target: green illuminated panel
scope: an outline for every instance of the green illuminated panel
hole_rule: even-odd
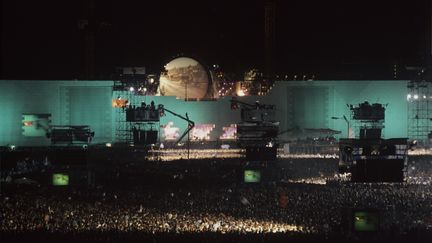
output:
[[[378,216],[376,213],[370,212],[355,212],[354,215],[354,229],[357,231],[374,231],[378,230]]]
[[[250,170],[245,170],[244,173],[244,182],[249,183],[255,183],[260,182],[261,178],[261,174],[260,171]]]
[[[65,186],[69,185],[69,176],[67,174],[57,173],[55,174],[53,174],[52,183],[55,186]]]
[[[50,118],[51,114],[23,114],[22,117],[22,123],[23,135],[29,137],[45,137],[47,133],[49,130],[51,121]]]

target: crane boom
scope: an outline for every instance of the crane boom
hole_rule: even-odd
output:
[[[190,120],[187,113],[183,116],[168,109],[162,106],[159,106],[159,110],[165,111],[184,120],[188,122],[188,127],[182,135],[176,142],[176,144],[180,142],[186,135],[187,134],[192,130],[195,125],[194,121]]]

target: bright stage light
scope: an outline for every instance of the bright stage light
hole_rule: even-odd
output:
[[[131,86],[129,89],[129,91],[133,92],[135,90],[134,87]]]

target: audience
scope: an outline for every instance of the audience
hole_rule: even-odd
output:
[[[196,183],[195,186],[181,186],[181,180],[177,180],[179,184],[174,187],[165,186],[155,187],[136,186],[127,190],[102,187],[83,190],[68,188],[62,190],[40,187],[30,190],[11,190],[2,191],[0,205],[1,211],[0,230],[4,232],[23,232],[41,230],[52,232],[66,232],[106,231],[156,233],[202,233],[206,232],[229,233],[278,233],[282,232],[323,233],[338,231],[345,220],[344,209],[351,208],[364,208],[379,209],[381,213],[380,227],[384,230],[396,229],[402,233],[417,228],[432,228],[432,187],[430,183],[431,165],[430,161],[413,161],[410,165],[408,181],[404,183],[349,183],[337,180],[324,185],[332,170],[325,168],[331,165],[323,161],[319,163],[305,163],[295,160],[289,162],[286,173],[293,173],[293,178],[281,182],[256,184],[233,183],[229,185],[216,183],[211,187]],[[320,170],[318,177],[310,177]],[[325,183],[313,183],[318,181]]]

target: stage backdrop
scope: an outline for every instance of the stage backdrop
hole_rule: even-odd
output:
[[[111,93],[113,81],[32,81],[10,80],[0,80],[0,146],[15,144],[16,145],[41,146],[50,144],[50,140],[44,136],[32,137],[24,135],[23,114],[50,114],[51,125],[89,125],[96,135],[94,142],[102,142],[111,140],[113,127],[111,113]]]
[[[40,124],[61,125],[89,125],[95,133],[94,143],[116,142],[116,131],[119,113],[117,109],[112,107],[112,99],[119,98],[112,90],[113,81],[30,81],[0,80],[0,146],[8,145],[49,145],[49,139],[42,136],[26,136],[24,132],[26,130],[25,125],[31,126],[35,123],[23,121],[23,115],[32,115],[31,117],[49,116],[49,121],[41,121]],[[241,97],[240,100],[253,103],[258,100],[262,103],[276,105],[276,117],[280,122],[280,131],[309,128],[328,128],[343,132],[338,137],[346,137],[347,126],[344,120],[332,120],[333,116],[339,117],[350,114],[346,104],[356,104],[366,101],[373,103],[377,102],[387,104],[384,134],[386,138],[407,136],[407,81],[278,81],[266,97]],[[134,96],[133,101],[137,104],[154,102],[183,115],[187,112],[190,119],[197,124],[215,124],[208,135],[210,140],[215,140],[223,134],[223,127],[228,127],[240,120],[240,110],[232,111],[230,107],[230,97],[222,98],[216,101],[186,101],[167,96]],[[161,126],[172,122],[172,127],[178,127],[180,135],[186,128],[187,123],[179,118],[168,114],[161,119]],[[290,140],[289,133],[284,133],[281,138]],[[36,127],[39,135],[41,127]]]

